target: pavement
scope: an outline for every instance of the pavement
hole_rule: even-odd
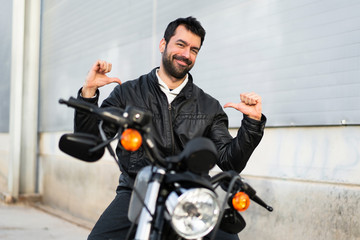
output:
[[[62,218],[49,213],[38,207],[31,205],[22,203],[10,204],[0,201],[0,240],[20,240],[18,239],[34,240],[52,239],[59,240],[79,240],[83,239],[86,240],[90,231],[89,229],[78,225]]]

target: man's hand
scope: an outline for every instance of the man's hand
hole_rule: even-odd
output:
[[[262,108],[261,97],[255,93],[251,92],[253,93],[244,93],[240,94],[240,98],[241,102],[239,103],[226,103],[223,108],[231,107],[236,109],[251,118],[259,121],[261,120],[262,112]]]
[[[94,96],[96,92],[97,89],[108,84],[116,82],[120,84],[121,84],[121,82],[119,78],[105,76],[107,75],[105,74],[110,72],[112,68],[112,64],[105,61],[97,60],[91,68],[88,74],[84,86],[83,84],[82,93],[82,97],[86,98],[90,98]]]

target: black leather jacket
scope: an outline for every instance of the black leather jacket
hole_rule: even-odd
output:
[[[209,138],[215,143],[219,153],[219,158],[217,164],[222,170],[227,170],[231,169],[240,172],[243,170],[250,156],[262,138],[266,120],[263,114],[261,121],[257,121],[244,116],[241,126],[236,137],[232,138],[228,130],[228,119],[219,102],[194,84],[190,73],[188,83],[169,106],[166,96],[159,87],[155,68],[149,73],[142,76],[138,79],[125,82],[114,89],[108,98],[103,101],[102,107],[114,106],[124,108],[128,105],[144,109],[152,113],[153,117],[152,124],[152,133],[157,146],[163,156],[169,156],[177,154],[182,151],[185,145],[190,139],[201,136]],[[120,186],[127,187],[131,187],[137,172],[143,167],[147,165],[144,154],[141,148],[135,152],[128,152],[118,147],[117,154],[120,160],[121,167]],[[75,132],[84,132],[98,134],[98,124],[96,119],[80,112],[75,112]],[[83,100],[97,104],[99,93],[98,91],[97,97]],[[114,129],[107,129],[109,135],[115,134]]]

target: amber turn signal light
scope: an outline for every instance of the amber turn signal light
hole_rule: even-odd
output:
[[[124,148],[125,150],[130,151],[135,151],[139,149],[142,143],[142,139],[141,135],[137,130],[131,129],[129,128],[124,131],[121,136],[121,144]]]
[[[246,193],[242,192],[239,192],[235,194],[232,199],[232,204],[235,210],[240,211],[246,211],[250,204],[250,199],[248,195]]]

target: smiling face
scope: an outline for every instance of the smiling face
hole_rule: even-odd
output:
[[[167,43],[163,38],[160,43],[160,51],[162,54],[162,60],[160,68],[162,68],[169,77],[179,80],[183,80],[188,72],[191,70],[195,63],[196,58],[201,46],[201,38],[197,35],[193,33],[184,26],[179,24],[174,34]]]

